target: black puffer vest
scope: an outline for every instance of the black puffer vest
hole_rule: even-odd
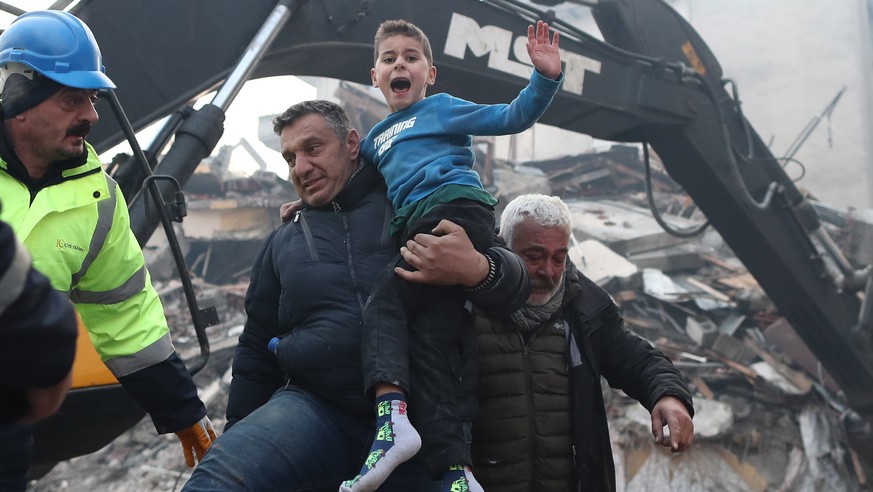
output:
[[[488,491],[517,492],[570,490],[572,481],[569,375],[567,365],[567,325],[561,320],[548,322],[526,335],[511,331],[505,321],[492,321],[478,315],[475,325],[479,341],[479,381],[478,392],[481,418],[474,425],[473,448],[476,477]]]
[[[601,375],[614,388],[620,389],[650,411],[659,399],[668,395],[681,399],[693,417],[692,399],[684,377],[665,355],[625,328],[619,310],[605,291],[569,264],[565,273],[565,299],[555,320],[537,329],[536,336],[523,345],[520,335],[505,328],[503,323],[478,319],[476,325],[480,343],[479,418],[474,422],[472,452],[475,475],[488,492],[615,491],[615,471],[601,386]]]

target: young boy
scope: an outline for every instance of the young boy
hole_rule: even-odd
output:
[[[419,232],[431,233],[442,219],[448,219],[462,226],[478,251],[485,253],[494,238],[494,206],[498,201],[485,190],[475,170],[471,135],[497,135],[518,133],[532,126],[547,109],[562,79],[558,32],[549,41],[549,26],[541,21],[528,28],[527,51],[535,68],[528,85],[510,104],[478,105],[443,93],[425,97],[426,88],[435,82],[436,71],[428,38],[417,26],[402,20],[383,21],[376,34],[372,84],[381,91],[392,113],[372,129],[361,145],[363,159],[376,165],[385,179],[396,212],[391,229],[403,243]],[[443,490],[482,490],[473,477],[464,424],[472,415],[458,408],[458,367],[462,364],[457,341],[464,316],[465,295],[462,286],[443,287],[404,282],[389,268],[373,290],[363,315],[364,330],[362,352],[366,388],[376,397],[377,434],[360,475],[341,484],[341,492],[374,491],[399,464],[415,455],[421,446],[424,464],[443,481]],[[490,269],[485,281],[474,289],[484,287],[494,280],[494,263],[487,256]],[[407,395],[417,430],[410,423],[405,413]],[[390,266],[405,265],[401,258]]]

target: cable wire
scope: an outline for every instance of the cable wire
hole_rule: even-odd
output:
[[[643,145],[646,195],[648,203],[654,219],[661,226],[664,231],[673,236],[683,238],[689,238],[694,237],[700,234],[709,226],[710,222],[707,220],[700,225],[689,228],[676,228],[672,226],[664,220],[655,203],[653,193],[653,188],[651,178],[651,170],[650,157],[648,149],[648,143],[644,141]]]

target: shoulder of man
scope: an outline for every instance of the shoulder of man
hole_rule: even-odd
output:
[[[571,309],[585,320],[594,318],[606,309],[615,306],[611,298],[608,293],[576,268],[569,260],[565,276],[565,282],[567,290],[567,294],[570,298]]]

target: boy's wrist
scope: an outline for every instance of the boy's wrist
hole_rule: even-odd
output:
[[[557,81],[561,79],[562,77],[562,71],[558,71],[557,73],[553,75],[545,73],[536,68],[535,67],[535,71],[541,76],[548,79],[553,81]]]

